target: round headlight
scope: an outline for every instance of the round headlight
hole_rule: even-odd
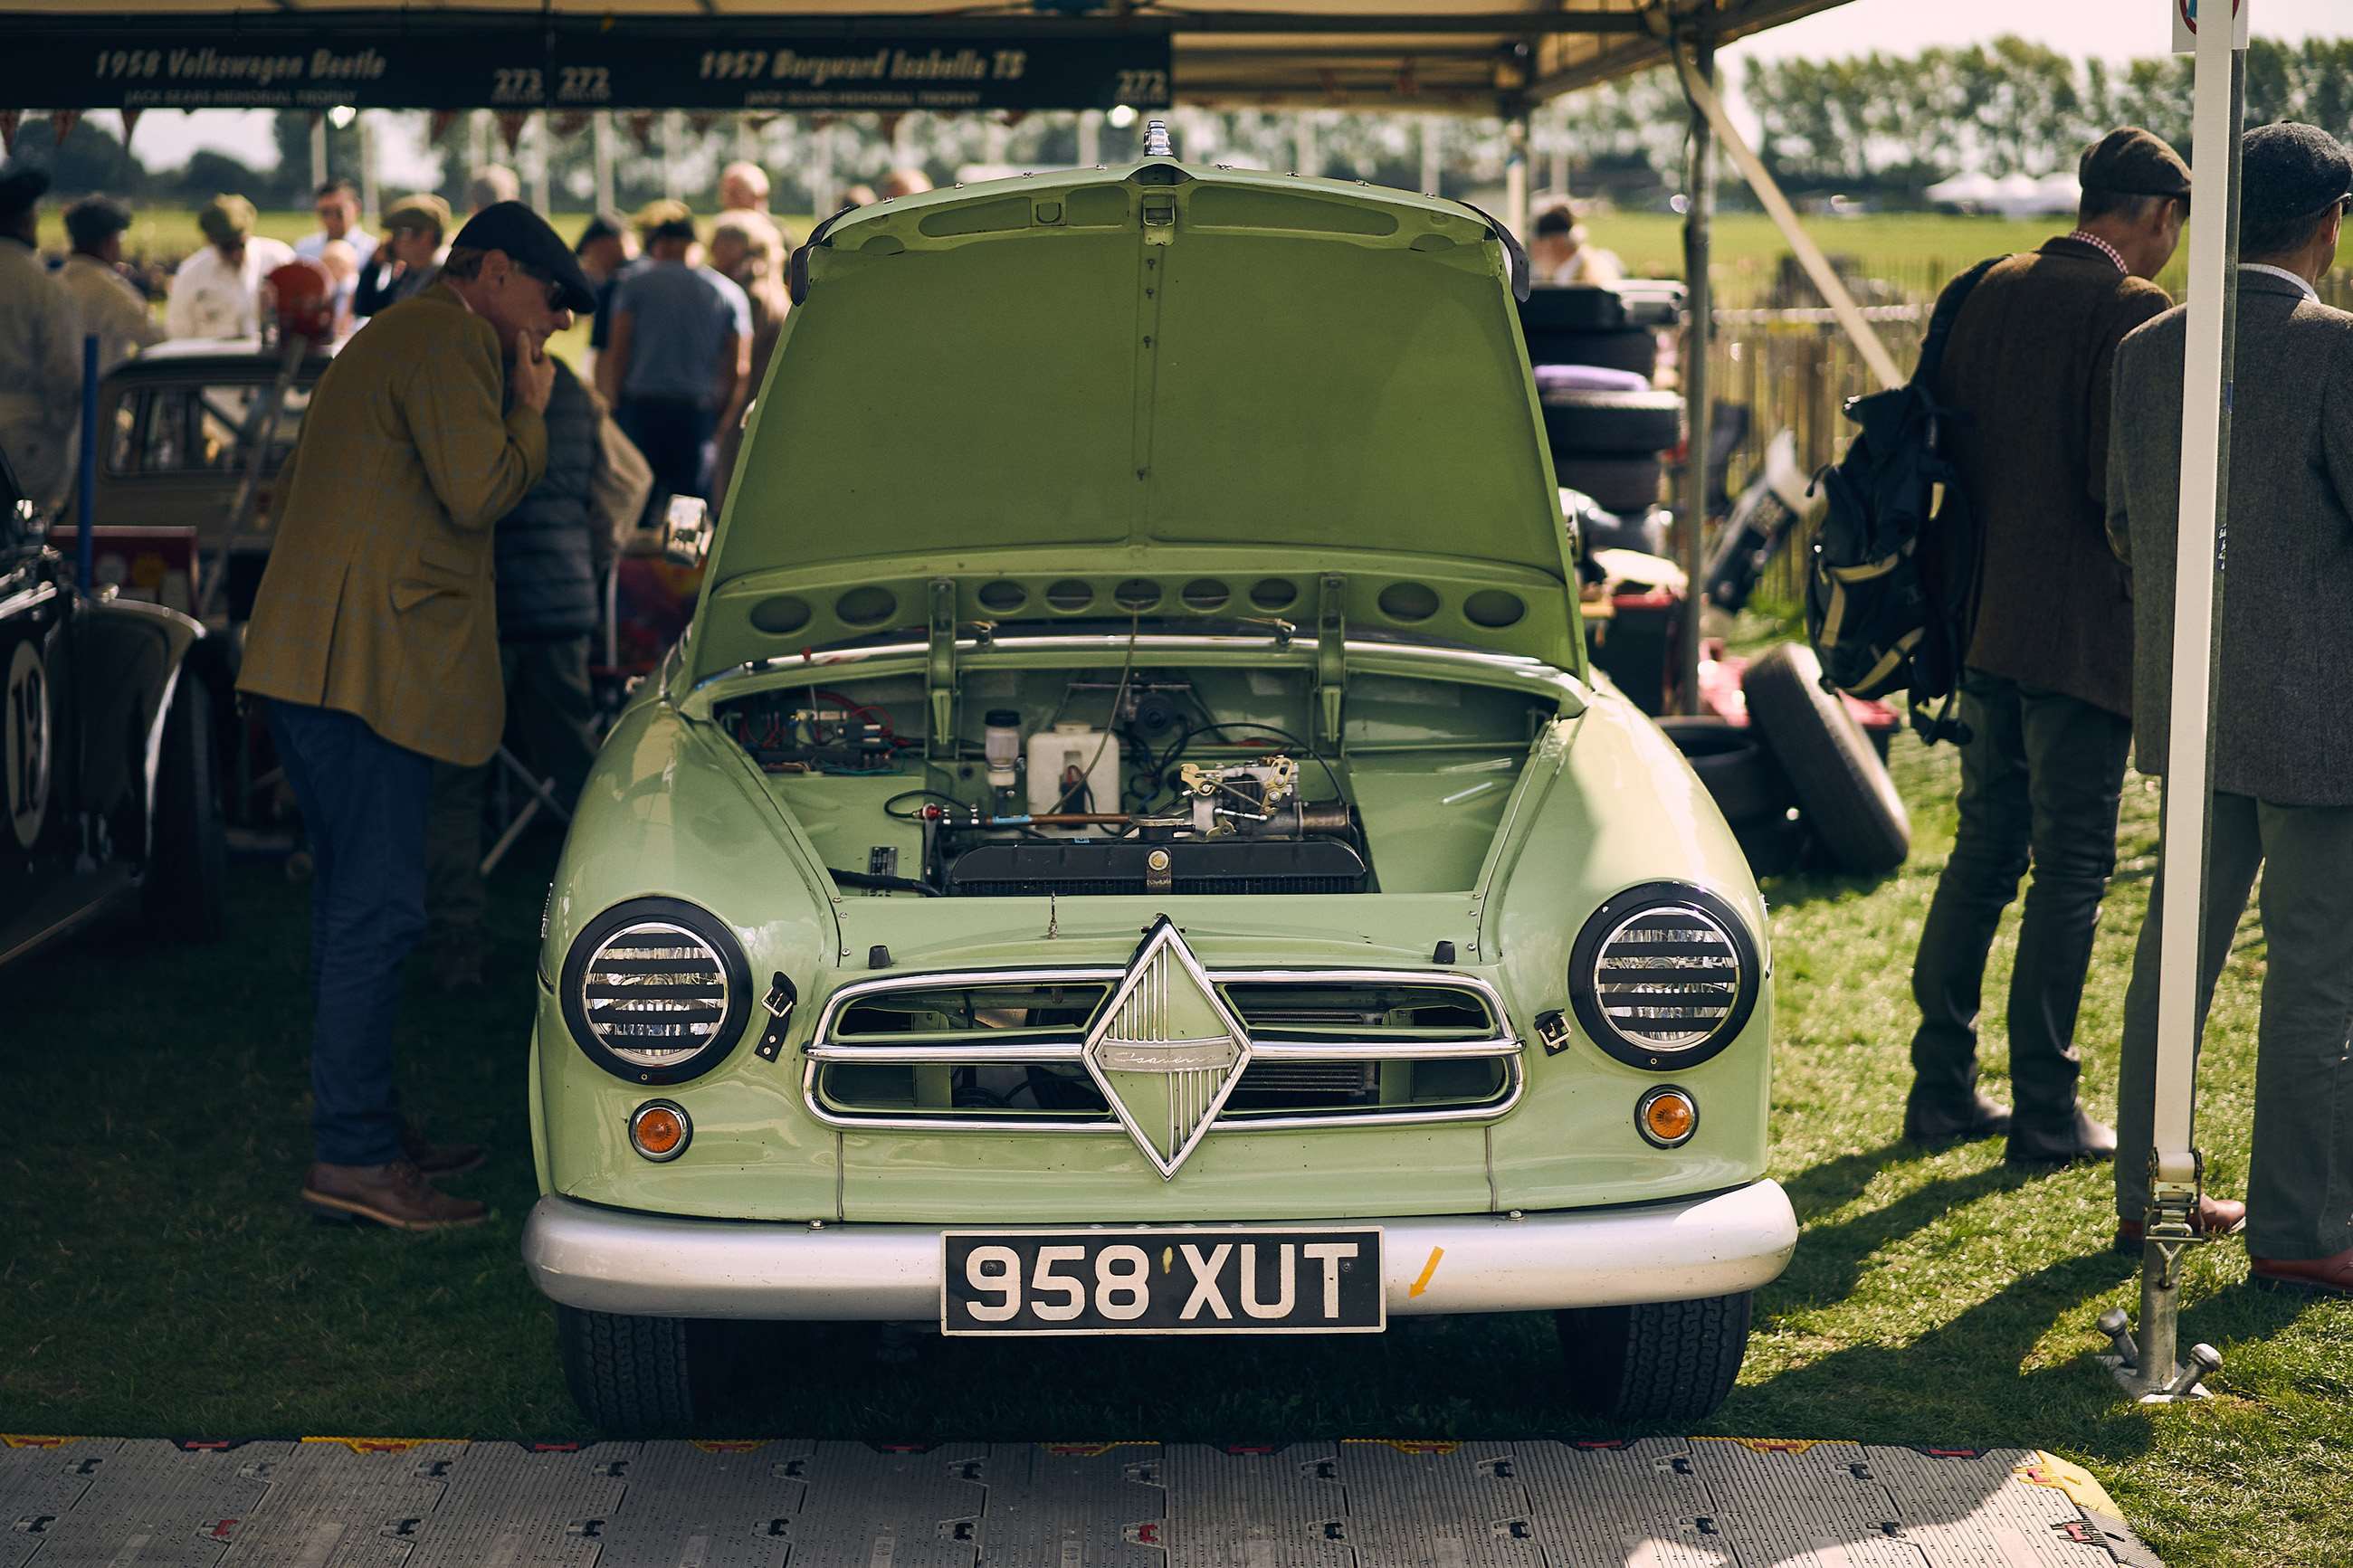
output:
[[[1583,927],[1571,954],[1570,992],[1578,1020],[1594,1042],[1620,1061],[1648,1068],[1687,1066],[1709,1058],[1729,1045],[1752,1012],[1758,990],[1758,955],[1743,921],[1725,901],[1699,889],[1678,883],[1656,883],[1628,889],[1603,905]]]
[[[670,1084],[698,1076],[718,1064],[743,1033],[752,1005],[747,964],[733,937],[709,913],[677,900],[649,899],[627,901],[598,916],[576,937],[566,956],[559,988],[565,1017],[577,1045],[599,1068],[635,1083]]]

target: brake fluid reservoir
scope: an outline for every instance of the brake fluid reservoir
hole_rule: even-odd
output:
[[[1122,756],[1116,737],[1084,723],[1059,723],[1050,731],[1031,734],[1027,741],[1027,799],[1032,816],[1081,812],[1115,813],[1121,810]]]
[[[985,715],[984,748],[987,784],[994,789],[1010,789],[1016,782],[1016,766],[1021,756],[1020,713],[1014,710],[991,710]]]

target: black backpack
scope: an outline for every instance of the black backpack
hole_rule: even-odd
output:
[[[1944,431],[1967,414],[1939,405],[1931,390],[1959,310],[1986,274],[2005,257],[1975,266],[1945,295],[1932,318],[1916,370],[1908,384],[1848,400],[1844,413],[1861,428],[1842,458],[1816,478],[1827,499],[1807,574],[1805,612],[1810,640],[1820,661],[1826,685],[1863,699],[1908,689],[1912,724],[1926,741],[1968,742],[1970,732],[1952,717],[1976,608],[1979,550],[1974,508],[1943,447]],[[1932,717],[1928,707],[1941,698],[1943,710]]]

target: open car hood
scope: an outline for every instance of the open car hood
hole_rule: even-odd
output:
[[[1512,300],[1515,254],[1486,217],[1460,204],[1367,186],[1155,162],[997,182],[881,204],[830,220],[795,260],[796,304],[757,402],[712,552],[688,658],[696,678],[758,659],[981,621],[1009,629],[1087,621],[1207,631],[1240,620],[1345,621],[1346,633],[1465,644],[1575,665],[1579,653],[1567,552],[1543,426]]]

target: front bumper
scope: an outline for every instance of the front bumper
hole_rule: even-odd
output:
[[[1487,1215],[1164,1227],[1233,1234],[1342,1223],[1380,1226],[1388,1310],[1394,1316],[1535,1310],[1689,1300],[1746,1292],[1781,1274],[1797,1242],[1797,1218],[1779,1184],[1767,1180],[1706,1197],[1623,1208],[1534,1213],[1517,1218]],[[691,1218],[603,1208],[549,1194],[539,1201],[526,1223],[522,1254],[538,1289],[559,1304],[622,1315],[807,1321],[937,1321],[943,1290],[943,1230],[993,1227],[851,1224],[803,1225]],[[1071,1226],[1003,1226],[1007,1230],[1083,1230]]]

